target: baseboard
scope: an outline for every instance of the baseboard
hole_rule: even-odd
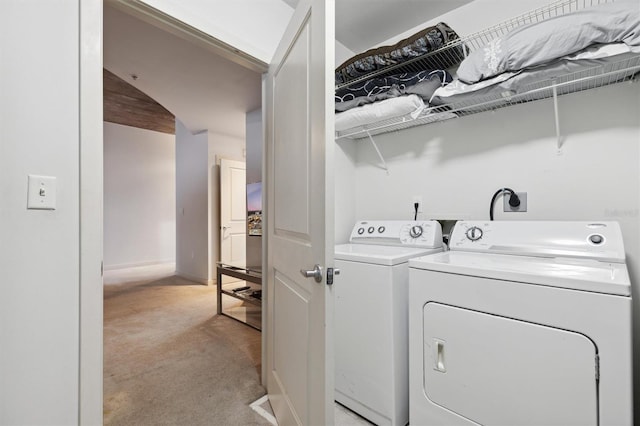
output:
[[[130,266],[117,265],[122,267],[115,268],[113,264],[110,268],[105,268],[103,275],[103,285],[117,285],[128,282],[142,280],[155,279],[162,277],[171,276],[175,274],[175,262],[149,263],[145,263],[144,265]]]
[[[176,270],[176,275],[183,278],[199,283],[206,285],[214,285],[216,280],[193,276],[193,275]]]
[[[168,264],[174,263],[175,265],[175,260],[157,260],[155,261],[139,262],[131,263],[110,265],[106,265],[103,267],[104,271],[108,271],[115,270],[135,268],[139,267],[156,266],[164,266]]]

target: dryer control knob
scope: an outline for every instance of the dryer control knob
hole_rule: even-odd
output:
[[[596,234],[592,234],[594,235],[589,236],[589,240],[594,244],[600,244],[604,241],[604,237],[602,235]]]
[[[422,226],[418,225],[415,225],[410,228],[409,233],[412,238],[416,238],[420,237],[423,233],[423,229]]]
[[[476,241],[482,238],[483,234],[483,232],[481,228],[474,226],[473,226],[466,231],[466,235],[468,239],[472,241]]]

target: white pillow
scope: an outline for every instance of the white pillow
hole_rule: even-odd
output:
[[[561,57],[581,50],[593,44],[623,42],[629,46],[640,46],[640,6],[637,1],[625,1],[619,0],[614,3],[607,3],[559,16],[546,19],[540,22],[519,27],[505,35],[493,40],[486,46],[471,53],[460,65],[457,71],[457,77],[465,83],[472,84],[508,71],[512,72],[547,63]]]

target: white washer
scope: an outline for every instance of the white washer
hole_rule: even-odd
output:
[[[434,221],[364,221],[356,224],[350,238],[350,244],[336,245],[335,250],[335,265],[341,272],[334,285],[335,303],[335,397],[337,401],[378,425],[406,425],[408,421],[408,262],[410,258],[442,251],[442,232],[440,224]]]
[[[442,424],[453,425],[485,424],[522,425],[631,425],[633,421],[632,386],[631,293],[621,232],[618,223],[558,222],[485,222],[463,221],[456,224],[450,239],[450,251],[410,260],[410,425]]]

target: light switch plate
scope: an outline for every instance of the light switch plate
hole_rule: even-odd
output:
[[[36,209],[55,210],[56,206],[56,177],[33,175],[28,175],[28,198],[27,209]]]

